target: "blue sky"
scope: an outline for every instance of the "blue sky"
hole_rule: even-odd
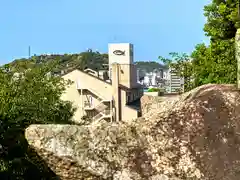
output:
[[[169,52],[183,52],[190,53],[198,43],[207,42],[207,38],[204,36],[203,27],[205,20],[203,13],[203,6],[209,2],[209,0],[170,0],[166,1],[160,0],[97,0],[8,0],[0,2],[0,64],[9,62],[16,58],[28,57],[28,46],[30,45],[32,54],[54,53],[58,54],[82,52],[89,48],[103,52],[107,52],[108,43],[129,42],[134,44],[135,60],[157,60],[158,55],[167,56]]]

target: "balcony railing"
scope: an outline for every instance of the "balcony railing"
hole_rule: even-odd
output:
[[[93,110],[94,109],[99,113],[97,114],[94,116],[93,115],[93,120],[100,120],[101,118],[108,117],[111,115],[111,112],[108,106],[104,104],[102,103],[104,102],[100,102],[97,106],[93,106],[92,104],[87,101],[84,102],[84,107],[87,111],[87,109],[91,110],[89,109]]]
[[[105,115],[110,115],[111,113],[110,109],[106,109],[103,111]]]
[[[85,101],[84,104],[84,108],[92,108],[93,107],[91,103],[87,101]]]
[[[93,117],[93,120],[99,120],[103,115],[101,113],[97,114],[97,115]]]

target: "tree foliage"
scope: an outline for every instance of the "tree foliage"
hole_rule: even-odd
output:
[[[40,179],[43,179],[43,167],[38,164],[34,164],[29,156],[33,153],[26,142],[24,136],[24,129],[31,124],[62,123],[68,123],[74,112],[71,102],[63,101],[59,98],[67,86],[70,82],[66,82],[60,77],[48,76],[49,73],[56,65],[52,62],[23,71],[20,73],[9,71],[7,66],[2,67],[0,70],[0,116],[0,175],[5,178],[10,179],[31,179],[35,176],[29,177],[33,172],[38,174]]]
[[[108,70],[108,54],[104,53],[101,53],[90,49],[87,51],[76,54],[67,54],[61,55],[57,54],[47,55],[38,55],[40,56],[35,55],[30,58],[31,59],[26,59],[24,58],[15,60],[12,62],[8,64],[4,65],[4,66],[12,71],[17,72],[22,72],[30,68],[30,69],[45,63],[53,61],[57,61],[58,62],[57,66],[53,69],[53,73],[56,74],[61,74],[61,70],[62,71],[68,72],[69,70],[76,69],[83,70],[87,68],[89,68],[97,71],[100,70]],[[142,70],[141,71],[141,76],[144,76],[147,72],[151,72],[155,69],[161,68],[165,68],[163,65],[157,62],[153,61],[137,61],[136,64],[137,68]]]
[[[237,0],[213,0],[210,4],[204,7],[204,14],[207,19],[207,21],[204,27],[205,34],[210,38],[210,45],[202,44],[198,44],[187,60],[188,61],[175,61],[174,58],[169,62],[180,70],[185,69],[182,67],[188,66],[188,70],[179,74],[187,78],[189,77],[189,71],[192,79],[190,89],[204,84],[211,83],[229,83],[231,84],[236,83],[237,77],[237,68],[235,56],[234,37],[235,37],[236,29],[235,25],[237,21]],[[180,58],[184,60],[184,57]]]
[[[22,58],[24,59],[17,59],[10,63],[5,65],[5,67],[9,67],[12,71],[22,72],[29,68],[32,68],[37,66],[43,64],[54,61],[57,61],[58,63],[56,67],[52,70],[57,74],[59,73],[63,70],[68,71],[66,70],[76,68],[82,70],[86,68],[90,68],[95,70],[99,70],[106,69],[109,67],[102,65],[108,63],[108,54],[102,54],[96,51],[97,52],[95,52],[90,49],[89,50],[78,54],[66,54],[62,55],[58,54],[46,55],[38,55],[40,56],[35,55],[28,59]]]
[[[171,67],[180,77],[184,77],[184,90],[187,91],[191,89],[192,89],[193,84],[192,83],[192,77],[193,71],[191,62],[191,58],[186,54],[185,53],[181,54],[173,52],[171,53],[169,53],[169,54],[171,58],[165,58],[161,56],[159,56],[159,60],[161,61],[169,67]]]
[[[66,82],[59,76],[49,76],[49,74],[55,75],[59,75],[62,70],[67,71],[76,68],[82,70],[89,68],[96,70],[105,69],[106,71],[108,67],[103,65],[108,63],[108,54],[103,54],[90,50],[78,54],[48,55],[33,56],[29,59],[19,59],[0,67],[0,124],[0,179],[50,179],[55,175],[50,172],[41,160],[33,150],[28,145],[24,137],[24,129],[31,124],[62,123],[72,123],[68,121],[72,117],[74,110],[70,102],[62,101],[60,97],[65,88],[70,82]],[[147,62],[143,63],[139,63],[142,69],[146,69],[151,71],[157,67],[152,65],[159,65],[159,63],[154,63]],[[87,118],[86,123],[90,122]]]

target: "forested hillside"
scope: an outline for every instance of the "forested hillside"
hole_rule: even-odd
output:
[[[96,70],[107,70],[108,68],[107,63],[108,65],[108,54],[103,54],[91,50],[77,54],[52,55],[45,55],[33,56],[29,59],[17,59],[12,62],[8,64],[4,65],[4,67],[9,69],[12,71],[22,72],[23,70],[37,66],[40,64],[45,63],[51,61],[57,61],[57,65],[55,69],[54,68],[54,73],[60,73],[62,69],[63,70],[74,69],[78,69],[82,70],[86,68],[90,68]],[[164,68],[162,67],[164,66],[157,62],[153,61],[147,61],[145,62],[141,61],[137,61],[136,63],[137,67],[144,71],[145,72],[150,72],[158,68]]]
[[[52,61],[56,61],[58,62],[55,69],[54,68],[54,72],[58,73],[62,70],[72,69],[73,68],[77,68],[82,70],[86,68],[86,67],[97,70],[102,69],[106,69],[106,66],[103,65],[108,63],[108,55],[106,54],[101,54],[98,52],[94,52],[91,50],[77,54],[67,54],[61,55],[57,54],[51,55],[41,55],[37,56],[35,55],[33,56],[29,59],[18,59],[8,64],[4,65],[4,66],[8,68],[12,71],[16,71],[20,72],[26,69],[31,68],[32,68],[39,65],[40,64]]]

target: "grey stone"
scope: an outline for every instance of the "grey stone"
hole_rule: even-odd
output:
[[[74,180],[79,179],[94,180],[108,179],[119,180],[144,180],[157,178],[173,180],[183,180],[187,179],[202,180],[240,180],[240,135],[240,93],[234,85],[219,85],[211,84],[202,86],[182,95],[163,100],[153,99],[145,100],[142,107],[145,112],[144,117],[129,122],[117,123],[99,122],[83,126],[65,125],[31,125],[26,130],[25,135],[28,142],[47,163],[52,170],[63,180]]]

